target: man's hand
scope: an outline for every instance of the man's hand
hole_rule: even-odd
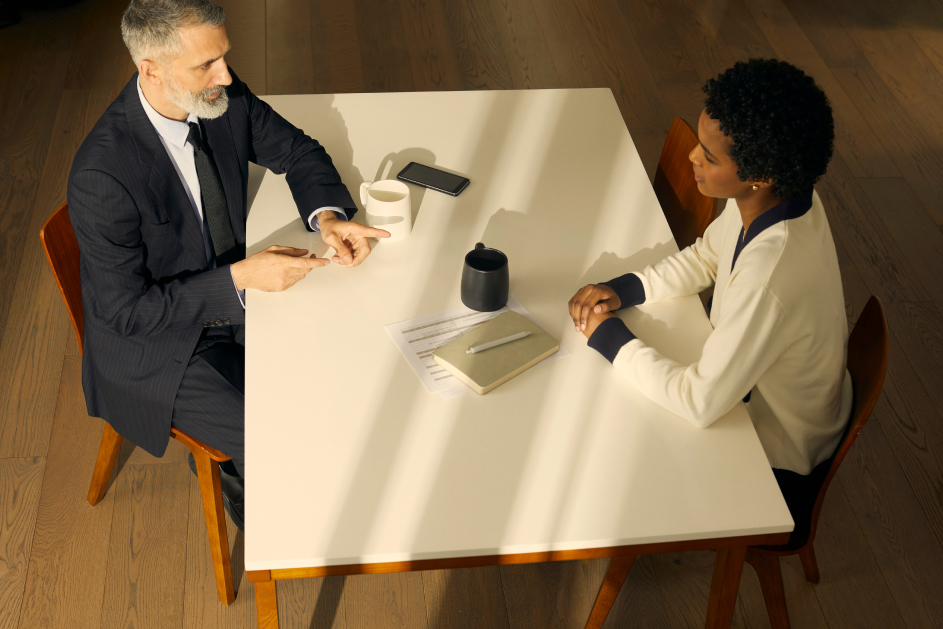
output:
[[[586,332],[589,326],[590,313],[603,314],[618,310],[621,306],[621,301],[614,291],[608,286],[600,284],[593,285],[592,284],[579,289],[569,302],[569,311],[577,330]]]
[[[333,262],[351,267],[358,266],[369,255],[371,250],[368,238],[390,238],[390,233],[384,230],[367,227],[357,222],[339,220],[333,212],[325,211],[318,215],[319,225],[321,236],[324,242],[334,248],[336,254],[333,258]]]
[[[245,259],[231,265],[232,277],[237,290],[249,288],[271,292],[276,292],[285,290],[307,275],[312,269],[329,265],[331,261],[325,258],[305,257],[309,250],[274,245]]]

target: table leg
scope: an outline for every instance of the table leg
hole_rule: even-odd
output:
[[[747,549],[744,545],[736,547],[718,549],[716,553],[710,592],[706,625],[707,629],[729,629],[731,625],[738,594],[740,580]]]
[[[602,583],[590,616],[586,625],[586,629],[600,629],[603,625],[611,608],[615,601],[632,566],[636,557],[635,555],[612,557],[605,577]]]
[[[254,584],[259,629],[275,629],[279,628],[276,589],[276,581],[272,579],[270,571],[247,571],[247,579]]]

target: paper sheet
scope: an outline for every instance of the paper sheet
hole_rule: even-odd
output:
[[[506,307],[494,312],[478,312],[463,306],[438,313],[395,323],[384,327],[429,393],[438,393],[446,399],[471,391],[465,384],[435,362],[432,355],[436,349],[506,311],[513,310],[539,324],[533,315],[511,293]],[[571,354],[562,344],[557,352],[540,363],[561,359]]]

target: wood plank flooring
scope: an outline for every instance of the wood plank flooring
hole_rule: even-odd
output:
[[[804,68],[823,87],[833,105],[837,132],[835,157],[818,188],[826,206],[838,250],[850,325],[873,293],[887,306],[892,338],[889,371],[883,398],[828,494],[816,542],[822,582],[807,584],[796,557],[782,561],[787,601],[794,628],[938,628],[943,622],[943,175],[943,8],[939,0],[269,0],[218,0],[227,10],[232,67],[258,94],[425,90],[610,87],[650,175],[673,117],[695,121],[702,105],[701,84],[733,63],[756,56],[776,56]],[[184,448],[174,442],[161,460],[126,443],[105,500],[93,509],[84,498],[103,423],[85,414],[75,336],[39,245],[38,228],[63,199],[72,156],[89,129],[134,72],[120,39],[118,20],[127,0],[89,0],[58,10],[25,10],[23,23],[0,31],[0,293],[0,482],[0,629],[79,628],[254,628],[254,592],[244,575],[243,535],[228,523],[237,600],[228,608],[217,601],[198,487],[186,466]],[[606,570],[607,560],[465,570],[316,579],[279,583],[282,627],[364,629],[375,627],[553,629],[582,627]],[[638,558],[605,626],[677,629],[703,626],[713,554],[685,553]],[[756,575],[746,569],[733,626],[756,629],[769,627]]]

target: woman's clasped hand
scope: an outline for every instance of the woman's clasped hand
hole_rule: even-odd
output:
[[[601,322],[616,315],[613,313],[621,307],[621,301],[617,294],[607,284],[591,284],[580,288],[568,302],[569,312],[577,331],[582,332],[588,339]]]

